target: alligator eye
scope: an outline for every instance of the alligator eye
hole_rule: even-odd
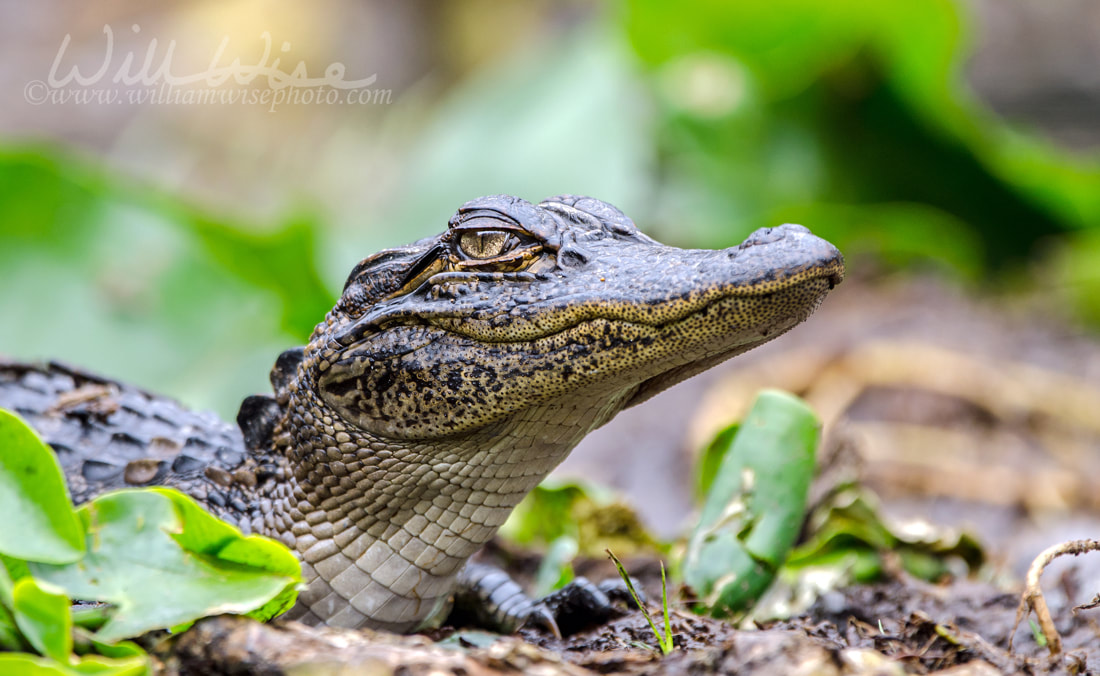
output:
[[[520,243],[518,238],[508,232],[496,230],[471,230],[462,233],[458,241],[458,246],[462,253],[471,259],[482,260],[496,258],[508,252]]]

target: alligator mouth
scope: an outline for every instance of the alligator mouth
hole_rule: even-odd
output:
[[[839,262],[806,270],[795,279],[769,292],[737,293],[737,288],[698,303],[664,322],[646,323],[611,315],[588,317],[564,327],[533,338],[507,341],[487,341],[475,335],[431,322],[427,325],[441,333],[436,339],[470,340],[494,349],[529,355],[531,360],[564,358],[570,346],[590,336],[610,335],[638,360],[629,367],[611,369],[602,377],[585,387],[601,388],[622,386],[628,392],[625,406],[633,406],[676,384],[735,356],[777,338],[809,317],[833,288],[843,280],[843,264]],[[691,328],[693,321],[702,326],[722,326],[719,330],[704,335],[691,347],[679,352],[656,349],[648,366],[640,367],[639,361],[650,361],[637,346],[654,343],[660,346],[668,335]],[[737,303],[747,298],[760,306],[786,307],[786,311],[763,321],[743,320],[735,316]],[[647,373],[642,379],[632,381],[623,375],[639,371]],[[799,298],[797,309],[790,307],[790,299],[784,295]]]
[[[791,292],[799,287],[807,287],[823,280],[824,286],[811,302],[808,314],[825,295],[844,279],[844,260],[838,256],[825,262],[816,262],[799,269],[785,271],[781,276],[764,277],[726,286],[715,286],[701,293],[650,302],[624,303],[620,304],[598,301],[573,307],[555,308],[551,306],[544,308],[546,314],[561,314],[565,321],[536,323],[522,316],[509,318],[508,322],[499,321],[503,313],[474,319],[427,315],[416,318],[395,318],[378,326],[379,332],[397,325],[424,324],[456,336],[481,343],[503,346],[529,344],[552,340],[556,337],[574,332],[589,324],[601,322],[638,326],[659,330],[683,322],[708,311],[713,306],[733,299],[762,298]],[[531,314],[538,316],[538,307]]]

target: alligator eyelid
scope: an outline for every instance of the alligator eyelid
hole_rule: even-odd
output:
[[[487,272],[465,271],[456,271],[454,272],[441,272],[429,278],[428,282],[433,285],[451,283],[464,283],[474,281],[496,282],[501,281],[523,282],[527,283],[536,281],[535,274],[528,272]]]
[[[495,230],[518,234],[530,238],[534,236],[530,231],[519,224],[501,221],[497,221],[490,225],[484,222],[469,222],[456,224],[450,228],[449,232],[465,232],[482,230],[487,231]]]

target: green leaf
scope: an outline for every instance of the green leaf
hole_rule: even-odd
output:
[[[22,650],[26,647],[21,637],[11,612],[6,608],[0,606],[0,652],[7,651],[18,651]]]
[[[11,610],[13,603],[12,591],[13,585],[4,565],[0,562],[0,652],[7,650],[12,651],[20,651],[26,646],[21,638]]]
[[[758,396],[723,458],[705,503],[700,520],[689,541],[682,568],[684,579],[704,601],[706,608],[714,614],[724,614],[745,609],[754,603],[772,581],[798,536],[804,516],[807,492],[815,467],[815,453],[821,424],[806,404],[793,395],[775,390],[764,390]]]
[[[576,538],[569,535],[562,535],[551,543],[541,561],[538,568],[532,588],[532,593],[536,598],[540,598],[559,588],[563,587],[574,579],[575,575],[572,565],[572,561],[578,553],[578,544]]]
[[[13,577],[8,571],[7,562],[11,559],[0,558],[0,607],[12,608],[13,602]]]
[[[4,568],[9,576],[8,579],[13,582],[30,575],[30,573],[27,562],[21,559],[11,557],[0,554],[0,568]],[[6,588],[0,583],[0,601],[4,601],[10,606],[11,599],[10,594],[11,588],[9,584]]]
[[[699,469],[697,473],[696,496],[699,500],[705,498],[712,485],[722,461],[732,441],[740,427],[740,423],[734,423],[718,433],[703,451],[699,461]]]
[[[12,611],[14,607],[14,598],[13,594],[14,586],[12,578],[8,570],[9,560],[13,565],[17,561],[0,556],[0,651],[8,650],[15,651],[25,650],[28,646],[19,631]]]
[[[23,653],[1,653],[0,658],[0,674],[7,676],[75,676],[93,674],[97,676],[140,676],[151,673],[147,659],[143,656],[120,659],[113,659],[95,656],[87,657],[71,663],[60,663],[51,659]]]
[[[875,495],[858,484],[836,487],[827,501],[817,507],[807,522],[808,537],[790,555],[785,565],[788,569],[797,570],[813,567],[841,568],[848,572],[843,578],[846,583],[869,582],[879,578],[884,570],[881,552],[890,552],[899,557],[903,567],[910,575],[933,582],[952,570],[951,561],[963,563],[970,571],[977,571],[984,563],[985,553],[973,537],[947,527],[924,524],[909,526],[884,519]]]
[[[248,538],[199,509],[189,498],[173,495],[167,488],[154,491],[119,491],[100,496],[78,511],[87,528],[88,555],[78,565],[31,564],[33,575],[64,588],[72,597],[113,603],[117,609],[96,635],[97,640],[111,642],[155,629],[173,627],[207,616],[223,613],[248,613],[261,608],[271,612],[274,598],[281,609],[289,603],[300,577],[297,567],[291,576],[285,557],[277,555],[270,542],[253,537]],[[265,567],[253,567],[254,561]]]
[[[41,654],[52,658],[60,662],[67,662],[72,651],[72,622],[70,612],[70,600],[64,593],[40,585],[32,577],[25,577],[15,582],[13,590],[13,613],[15,621],[27,641]]]
[[[52,676],[59,675],[66,676],[72,672],[62,665],[48,658],[44,658],[24,653],[0,653],[0,672],[8,676]]]
[[[5,522],[0,532],[0,552],[16,558],[53,563],[66,563],[78,560],[84,553],[84,535],[70,502],[61,469],[52,451],[25,422],[13,413],[0,409],[0,510]]]
[[[115,659],[124,659],[132,657],[143,657],[147,654],[139,645],[131,641],[120,641],[113,643],[106,643],[96,640],[94,636],[90,636],[89,640],[96,653],[100,656]]]
[[[576,542],[578,554],[593,557],[598,552],[610,547],[624,554],[661,548],[660,543],[650,534],[633,509],[618,499],[613,491],[593,483],[571,479],[563,480],[550,478],[539,485],[520,502],[500,530],[500,536],[528,547],[549,546],[565,536]]]
[[[173,538],[186,550],[232,564],[237,564],[283,576],[290,580],[282,591],[262,606],[245,614],[261,621],[267,621],[289,610],[296,602],[298,585],[302,583],[300,562],[286,546],[272,539],[258,535],[244,536],[235,528],[209,514],[189,496],[172,489],[157,488],[152,490],[169,498],[179,513],[184,525],[181,533],[173,534]]]

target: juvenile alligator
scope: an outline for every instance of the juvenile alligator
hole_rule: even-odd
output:
[[[836,248],[794,224],[759,230],[737,247],[724,250],[680,250],[649,239],[618,209],[595,199],[562,195],[534,205],[517,198],[495,195],[463,204],[441,235],[371,256],[355,266],[335,307],[316,328],[307,346],[282,353],[271,374],[274,396],[253,396],[243,401],[236,428],[121,384],[58,366],[0,365],[0,404],[26,416],[57,450],[76,501],[125,485],[163,484],[179,487],[240,529],[276,537],[300,554],[307,586],[292,614],[305,622],[409,631],[441,617],[467,559],[494,534],[516,504],[588,433],[620,412],[703,370],[779,335],[805,319],[843,276],[843,260]],[[501,612],[521,621],[533,606],[522,603]]]

